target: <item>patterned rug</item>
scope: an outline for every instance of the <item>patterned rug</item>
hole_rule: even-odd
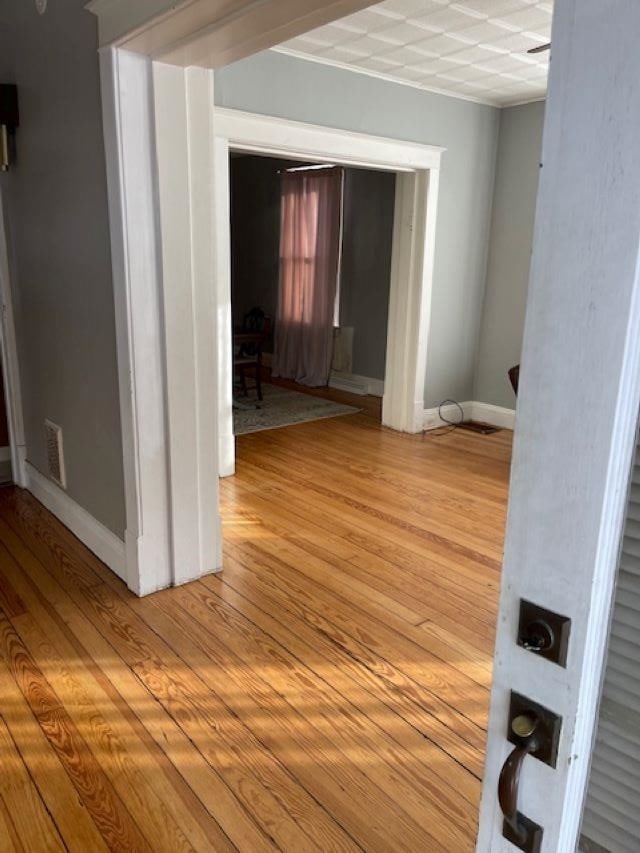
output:
[[[258,402],[254,392],[250,390],[249,397],[238,396],[237,401],[243,408],[234,409],[234,434],[239,435],[259,431],[273,429],[305,422],[356,413],[361,409],[269,384],[263,384],[263,402]]]

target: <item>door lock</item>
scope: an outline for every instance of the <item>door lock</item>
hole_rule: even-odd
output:
[[[521,640],[521,644],[525,649],[536,652],[546,651],[552,648],[555,641],[555,637],[552,629],[545,620],[539,619],[528,624],[523,632]]]
[[[571,620],[567,617],[554,613],[526,600],[521,600],[517,644],[526,650],[566,668],[567,655]]]

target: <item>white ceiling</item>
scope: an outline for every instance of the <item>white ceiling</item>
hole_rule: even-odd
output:
[[[495,105],[504,106],[543,98],[546,92],[549,51],[527,55],[527,49],[549,42],[550,38],[553,2],[534,0],[387,0],[381,3],[307,33],[275,48],[280,51],[327,64],[336,65],[424,89]]]

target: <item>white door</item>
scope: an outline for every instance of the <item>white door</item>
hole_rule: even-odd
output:
[[[640,283],[638,273],[640,235],[640,56],[637,41],[640,30],[640,6],[636,0],[557,0],[555,8],[552,53],[514,455],[478,852],[538,849],[568,853],[576,848],[591,752],[616,566],[638,415],[640,378]],[[515,806],[515,775],[522,757],[517,810],[543,830],[539,849],[533,832],[520,817],[506,830],[518,843],[507,842],[498,797],[499,774],[514,745],[508,742],[511,690],[561,717],[555,768],[532,755],[516,754],[503,777],[506,809]],[[520,599],[528,600],[571,619],[566,668],[516,644]],[[539,731],[540,715],[528,714]]]

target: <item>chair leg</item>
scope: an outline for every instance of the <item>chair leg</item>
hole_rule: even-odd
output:
[[[259,362],[256,366],[256,371],[255,376],[257,396],[259,401],[262,402],[263,398],[261,378],[261,366]]]
[[[246,381],[246,377],[244,367],[240,367],[239,371],[240,377],[241,388],[244,396],[248,396],[248,391]]]

